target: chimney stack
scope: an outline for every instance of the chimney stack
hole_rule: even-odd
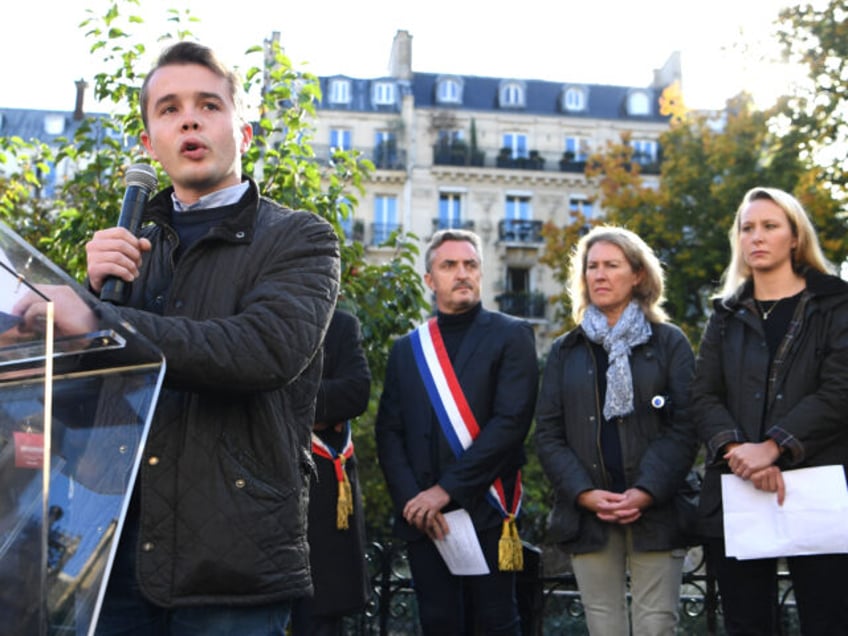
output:
[[[389,65],[389,72],[391,77],[401,80],[408,81],[412,79],[412,36],[407,30],[398,30],[393,41]]]
[[[84,104],[84,94],[89,84],[85,80],[81,79],[75,82],[76,88],[76,102],[73,117],[73,121],[81,121],[84,117],[83,102]]]

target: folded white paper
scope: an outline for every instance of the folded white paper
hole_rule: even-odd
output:
[[[749,482],[731,474],[722,475],[723,517],[726,555],[742,559],[819,554],[848,553],[848,491],[843,467],[838,465],[783,471],[786,493],[783,506],[777,505],[777,494],[758,490]]]
[[[449,512],[444,515],[449,527],[450,531],[442,540],[434,540],[435,545],[453,575],[484,575],[490,573],[470,516],[463,508]]]

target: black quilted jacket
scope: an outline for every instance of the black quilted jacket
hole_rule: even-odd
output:
[[[136,489],[140,497],[140,537],[137,548],[139,580],[144,594],[157,605],[260,604],[300,596],[311,591],[306,534],[308,474],[312,467],[309,442],[321,372],[320,347],[337,297],[339,269],[338,241],[330,225],[314,214],[284,209],[261,196],[253,183],[226,221],[189,248],[174,268],[172,255],[178,238],[169,224],[172,189],[159,193],[147,207],[148,225],[141,231],[153,244],[125,307],[103,307],[103,313],[116,312],[163,351],[168,369],[145,449]]]

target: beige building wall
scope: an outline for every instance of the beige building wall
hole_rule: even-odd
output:
[[[529,115],[518,111],[475,111],[416,107],[410,94],[405,96],[400,113],[357,112],[328,109],[319,110],[314,144],[320,157],[333,129],[349,129],[352,147],[370,158],[374,151],[374,141],[377,131],[394,131],[398,137],[399,164],[389,169],[376,169],[354,214],[364,233],[356,237],[366,244],[369,257],[378,260],[385,257],[386,251],[372,244],[375,196],[396,196],[398,220],[404,231],[415,234],[421,242],[418,270],[424,273],[423,252],[439,214],[439,197],[447,193],[460,199],[463,221],[482,238],[484,259],[482,298],[485,308],[504,309],[502,295],[517,283],[546,296],[560,292],[549,268],[538,263],[544,249],[542,240],[512,240],[501,231],[508,196],[529,197],[534,225],[551,222],[560,227],[570,222],[571,202],[591,201],[599,191],[580,171],[562,171],[559,166],[567,137],[585,138],[587,153],[604,147],[607,142],[617,142],[626,130],[635,139],[657,139],[667,126],[653,121],[610,121],[581,117]],[[457,129],[468,142],[472,119],[476,128],[477,147],[485,153],[485,167],[434,164],[434,153],[439,129]],[[504,133],[525,133],[529,147],[545,160],[542,169],[502,168],[494,165]],[[554,309],[548,302],[543,310],[523,316],[535,325],[539,354],[546,352],[554,335],[562,328],[554,318]],[[592,216],[604,214],[595,202]],[[648,183],[658,177],[646,176]]]

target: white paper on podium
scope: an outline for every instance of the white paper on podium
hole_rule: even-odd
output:
[[[434,543],[452,574],[457,575],[484,575],[490,573],[487,565],[470,516],[463,508],[443,514],[451,531],[441,540],[434,540]]]
[[[848,553],[848,490],[842,465],[832,465],[783,471],[786,493],[783,506],[777,505],[777,494],[758,490],[749,482],[731,474],[722,475],[723,522],[727,556],[745,559],[817,554]]]

